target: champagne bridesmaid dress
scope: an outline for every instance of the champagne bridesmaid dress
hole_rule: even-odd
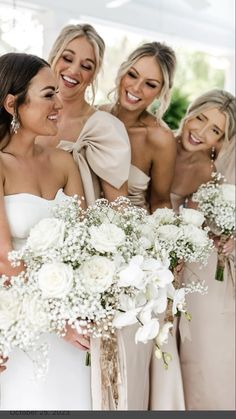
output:
[[[196,264],[189,264],[184,271],[184,278],[186,282],[199,279],[204,280],[208,288],[208,293],[203,296],[196,294],[188,295],[188,307],[193,319],[189,324],[191,336],[191,340],[180,341],[180,358],[183,377],[186,406],[187,410],[235,410],[235,262],[235,255],[231,254],[224,273],[224,281],[220,282],[214,279],[217,261],[217,254],[216,249],[210,257],[207,265],[202,269]],[[235,138],[233,138],[227,149],[222,151],[216,161],[216,170],[226,177],[228,183],[235,183]],[[182,323],[185,319],[181,319],[180,328]]]

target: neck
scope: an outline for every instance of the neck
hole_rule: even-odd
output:
[[[61,109],[60,113],[64,116],[70,118],[70,119],[87,115],[92,108],[92,106],[87,103],[84,97],[80,97],[69,99],[61,97],[60,98],[61,101],[63,105],[62,111]]]
[[[142,116],[143,111],[131,111],[127,110],[120,105],[115,105],[112,110],[113,115],[114,115],[120,119],[124,124],[126,128],[128,128],[137,125],[137,124],[139,121],[141,114]]]
[[[19,130],[17,134],[13,134],[10,138],[10,139],[8,143],[4,149],[4,151],[13,155],[17,157],[21,157],[26,158],[34,157],[36,155],[39,145],[38,147],[35,143],[35,136],[29,135],[28,136],[24,133]]]

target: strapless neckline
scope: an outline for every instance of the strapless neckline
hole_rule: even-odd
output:
[[[18,197],[20,198],[25,197],[29,197],[33,199],[38,199],[44,201],[48,203],[49,202],[54,202],[58,197],[58,195],[63,194],[61,195],[67,196],[63,191],[63,190],[61,187],[57,192],[54,198],[53,199],[49,199],[42,197],[39,196],[34,194],[24,192],[20,193],[13,194],[7,195],[4,196],[5,199],[18,198]]]

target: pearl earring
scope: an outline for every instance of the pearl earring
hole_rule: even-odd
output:
[[[215,154],[215,147],[213,146],[211,150],[211,168],[214,168]]]

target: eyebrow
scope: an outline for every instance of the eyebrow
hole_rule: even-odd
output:
[[[224,133],[224,131],[215,124],[213,124],[213,127],[220,131],[222,133]],[[200,115],[202,116],[207,120],[209,120],[205,114],[201,113]]]
[[[70,49],[66,49],[62,52],[64,53],[65,52],[69,52],[74,55],[75,55],[75,52],[72,50]],[[95,65],[95,64],[94,60],[93,60],[89,58],[85,58],[84,60],[89,61],[93,64]]]
[[[162,83],[157,79],[151,78],[147,78],[147,80],[152,81],[154,81],[160,84]],[[131,67],[130,70],[132,69],[133,70],[139,75],[141,74],[134,68],[136,67]]]

